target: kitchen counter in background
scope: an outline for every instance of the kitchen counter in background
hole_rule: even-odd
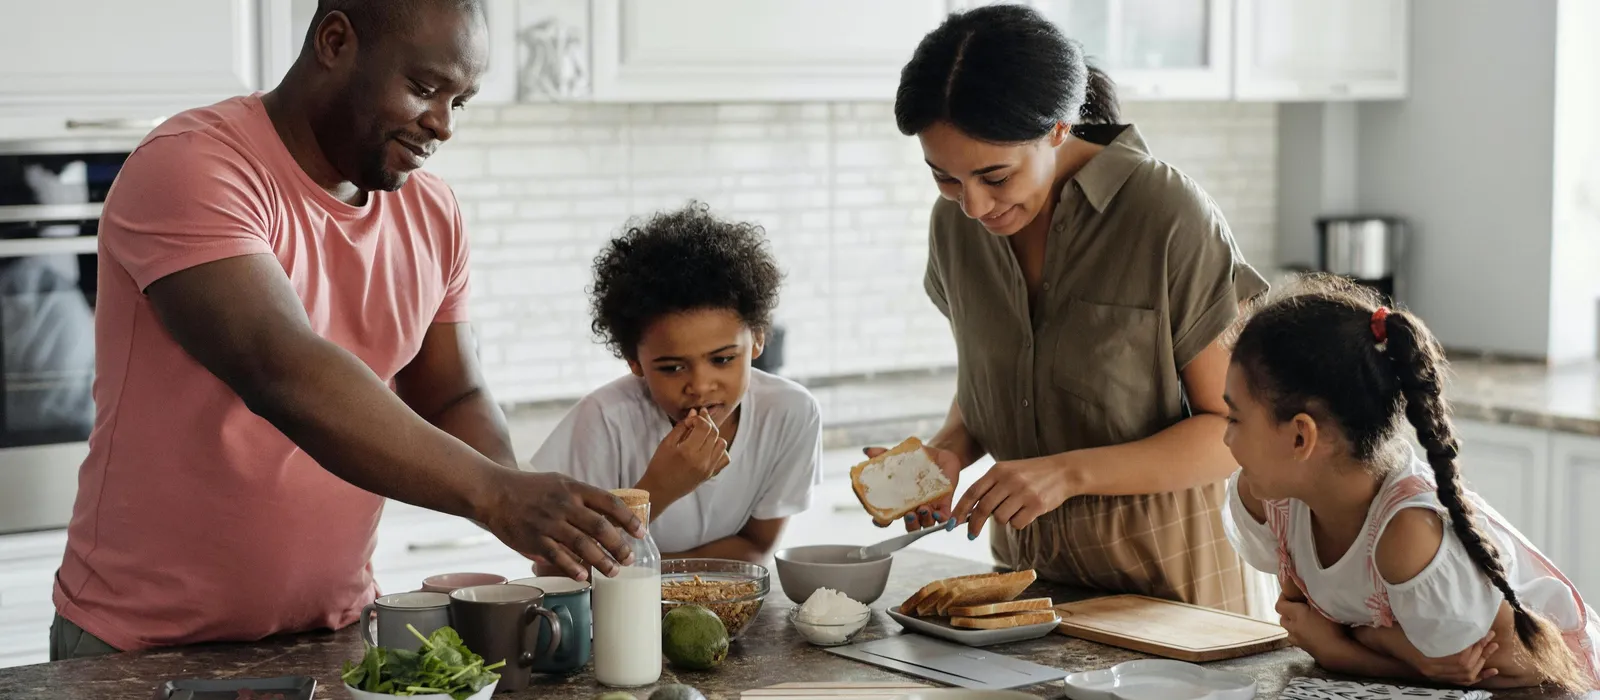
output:
[[[361,657],[362,647],[353,627],[338,632],[297,635],[250,644],[210,645],[29,666],[0,670],[0,697],[17,700],[47,699],[147,700],[163,681],[192,678],[221,679],[308,675],[318,679],[317,697],[344,697],[338,676],[343,661]],[[712,700],[736,699],[745,691],[785,682],[905,682],[910,677],[834,655],[806,643],[785,621],[791,606],[774,578],[771,594],[757,619],[716,671],[693,673],[664,672],[661,682],[693,684]],[[897,554],[887,591],[874,606],[874,619],[856,641],[867,641],[899,633],[899,627],[882,610],[899,602],[930,580],[985,571],[989,567],[970,561],[915,551]],[[1056,634],[1038,640],[990,647],[990,651],[1069,671],[1092,670],[1151,656]],[[1258,697],[1275,697],[1294,676],[1330,677],[1298,649],[1289,648],[1211,664],[1207,667],[1244,673],[1257,679]],[[553,700],[588,700],[603,692],[586,669],[567,678],[539,676],[526,691],[494,695],[498,698],[543,698]],[[1091,592],[1040,584],[1028,590],[1022,597],[1049,596],[1061,602],[1090,597]],[[1042,697],[1062,697],[1063,683],[1057,682],[1020,689]],[[1526,691],[1495,691],[1495,698],[1553,697]],[[650,694],[648,688],[633,692],[640,699]]]
[[[1600,362],[1552,368],[1537,363],[1475,358],[1453,359],[1446,395],[1457,417],[1469,420],[1600,436]],[[931,436],[941,425],[955,391],[955,371],[949,369],[830,381],[810,388],[822,408],[825,428],[825,448],[831,450],[897,442],[910,435]],[[562,402],[510,408],[508,412],[517,454],[529,458],[571,404]]]

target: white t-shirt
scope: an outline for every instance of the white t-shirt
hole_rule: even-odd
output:
[[[1411,461],[1388,476],[1369,509],[1363,532],[1338,561],[1323,567],[1317,554],[1309,508],[1299,500],[1287,499],[1288,550],[1307,597],[1322,611],[1344,625],[1370,625],[1373,618],[1372,602],[1381,592],[1407,639],[1426,656],[1437,658],[1458,653],[1487,634],[1504,598],[1472,560],[1454,530],[1446,527],[1437,555],[1415,578],[1394,585],[1373,577],[1375,549],[1388,522],[1403,508],[1422,508],[1436,512],[1448,523],[1449,515],[1437,498],[1432,468],[1413,454]],[[1527,608],[1542,614],[1563,631],[1584,631],[1592,644],[1600,644],[1600,623],[1592,611],[1581,609],[1573,591],[1546,564],[1544,556],[1516,532],[1490,505],[1468,490],[1467,497],[1475,504],[1477,526],[1498,548],[1512,588]],[[1227,536],[1244,560],[1255,568],[1272,573],[1279,572],[1278,539],[1268,523],[1257,522],[1245,509],[1237,487],[1238,471],[1227,481],[1228,495],[1222,519]],[[1399,490],[1403,480],[1419,478],[1428,488],[1409,497]]]
[[[812,491],[823,479],[820,407],[808,391],[794,382],[753,369],[741,406],[739,428],[729,451],[730,463],[722,472],[658,514],[649,529],[662,553],[682,552],[740,532],[750,519],[777,519],[800,513],[809,507]],[[569,412],[529,462],[531,470],[559,472],[589,484],[608,489],[633,487],[643,476],[653,455],[673,425],[649,396],[644,380],[629,374],[589,394]]]

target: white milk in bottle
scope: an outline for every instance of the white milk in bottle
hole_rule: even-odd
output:
[[[601,684],[614,687],[639,687],[653,684],[659,680],[662,669],[660,551],[649,534],[650,510],[649,493],[636,489],[619,489],[611,491],[624,501],[647,527],[644,539],[635,539],[626,533],[622,535],[632,548],[635,559],[633,565],[621,568],[616,577],[607,577],[597,571],[592,572],[593,663],[595,679]]]

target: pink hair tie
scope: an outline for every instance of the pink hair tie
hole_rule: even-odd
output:
[[[1386,345],[1387,335],[1386,320],[1389,315],[1390,311],[1387,307],[1380,306],[1372,315],[1370,322],[1370,329],[1378,345]]]

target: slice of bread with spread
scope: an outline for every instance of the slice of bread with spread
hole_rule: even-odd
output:
[[[852,487],[859,501],[872,516],[877,525],[886,526],[923,506],[954,494],[954,485],[931,458],[919,439],[911,437],[892,449],[854,466],[851,470]]]

